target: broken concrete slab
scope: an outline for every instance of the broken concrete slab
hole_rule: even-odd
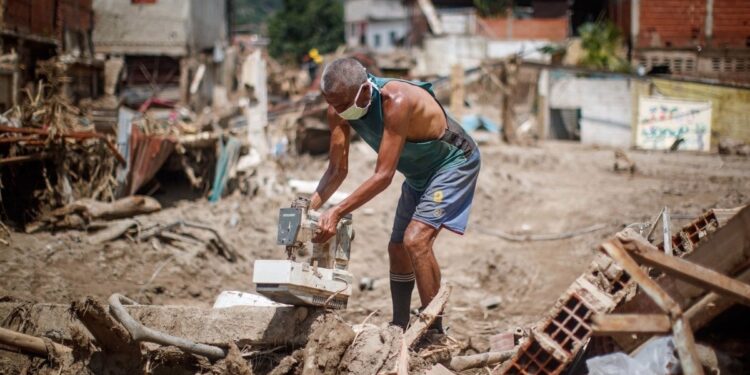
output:
[[[225,347],[231,340],[239,345],[305,345],[310,327],[317,317],[326,313],[323,310],[303,307],[260,307],[240,306],[218,309],[182,306],[159,306],[137,305],[124,307],[132,317],[146,326],[197,342]],[[7,327],[31,335],[43,337],[56,337],[65,342],[71,341],[71,327],[86,330],[81,322],[71,318],[70,305],[56,304],[26,304],[15,302],[2,302],[0,306],[0,321],[5,321]]]

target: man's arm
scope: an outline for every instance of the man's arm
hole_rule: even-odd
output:
[[[327,118],[331,132],[331,136],[329,150],[329,161],[327,169],[311,199],[311,209],[319,209],[335,192],[340,186],[346,177],[348,172],[348,160],[350,137],[350,127],[348,123],[339,116],[330,105],[327,111]]]
[[[324,242],[335,234],[336,226],[340,218],[358,208],[386,189],[390,184],[395,174],[398,161],[406,141],[408,126],[410,118],[408,108],[407,99],[397,92],[389,95],[387,100],[383,101],[384,125],[384,132],[379,149],[375,172],[348,197],[338,205],[325,212],[319,220],[320,231],[313,242]]]

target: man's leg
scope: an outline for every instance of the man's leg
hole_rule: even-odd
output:
[[[412,292],[415,284],[415,276],[410,257],[405,251],[403,243],[390,242],[388,246],[388,251],[390,263],[390,287],[392,300],[393,316],[392,324],[396,325],[405,330],[409,322],[410,314],[410,305]]]
[[[429,304],[438,292],[440,287],[441,276],[439,267],[433,252],[433,243],[438,234],[440,229],[416,220],[412,220],[407,227],[404,237],[404,247],[410,258],[415,273],[417,286],[421,302],[423,308]],[[442,319],[438,317],[432,327],[442,332]]]
[[[398,203],[394,219],[393,229],[388,247],[388,251],[390,263],[390,287],[392,300],[393,314],[392,324],[399,326],[405,330],[409,322],[411,297],[415,283],[415,276],[412,264],[411,258],[404,248],[404,236],[407,228],[415,211],[418,197],[418,193],[412,190],[405,182],[402,186],[402,193]]]

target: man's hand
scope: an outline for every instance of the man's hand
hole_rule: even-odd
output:
[[[318,228],[312,241],[312,242],[317,243],[324,243],[334,236],[336,235],[336,231],[337,225],[341,217],[336,207],[326,210],[319,218],[318,221]]]

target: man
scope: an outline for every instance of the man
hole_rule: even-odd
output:
[[[328,167],[312,197],[311,208],[316,209],[322,206],[339,187],[347,175],[350,135],[351,127],[379,154],[374,173],[345,200],[322,214],[319,220],[320,230],[313,241],[322,243],[335,234],[336,226],[341,217],[355,210],[389,187],[397,169],[406,176],[398,204],[388,250],[390,265],[390,282],[393,307],[393,324],[405,329],[409,323],[410,301],[415,279],[423,309],[434,297],[440,288],[441,274],[432,249],[436,237],[443,227],[462,235],[466,227],[480,166],[480,155],[476,145],[456,121],[448,117],[432,91],[429,83],[380,78],[367,74],[365,68],[356,60],[347,58],[333,61],[324,70],[321,81],[321,91],[328,104],[327,116],[331,132]],[[432,328],[442,333],[442,320],[438,319]]]

